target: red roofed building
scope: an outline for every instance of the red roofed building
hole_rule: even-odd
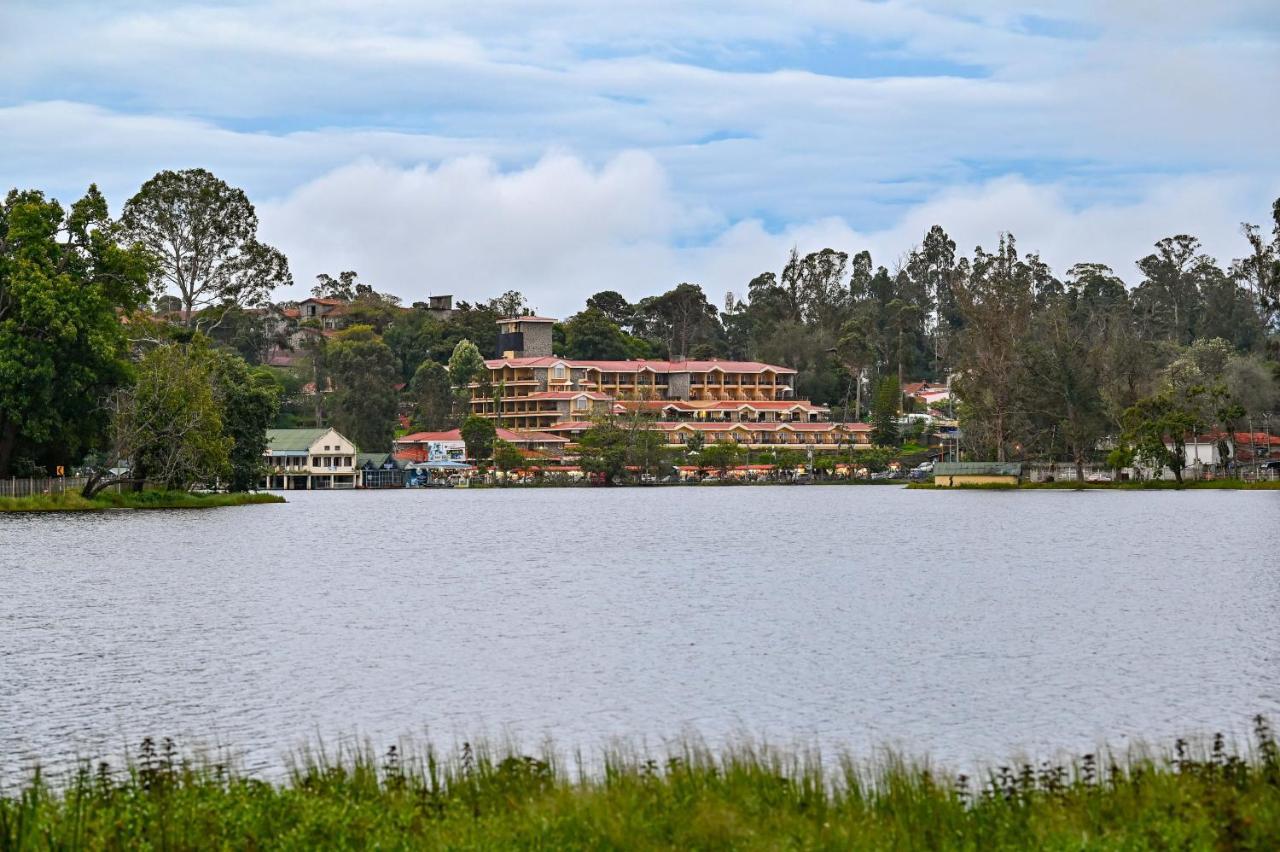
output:
[[[465,461],[465,444],[459,429],[445,431],[411,433],[396,439],[393,444],[394,455],[399,460],[411,462],[436,461]],[[496,428],[496,438],[514,445],[524,453],[540,453],[539,457],[556,456],[562,453],[564,446],[570,443],[570,439],[561,435],[541,432]]]
[[[489,376],[471,384],[470,413],[499,420],[504,426],[533,430],[577,440],[596,416],[643,413],[657,418],[654,427],[665,431],[671,444],[684,444],[691,433],[705,432],[710,440],[734,440],[750,445],[771,446],[800,444],[829,448],[868,443],[869,428],[862,424],[831,424],[829,408],[795,398],[795,369],[755,361],[699,360],[599,360],[558,358],[552,351],[553,318],[526,316],[499,319],[497,357],[486,361]]]

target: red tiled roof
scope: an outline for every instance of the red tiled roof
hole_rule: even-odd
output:
[[[872,427],[866,423],[802,422],[748,422],[736,421],[714,422],[679,422],[663,421],[652,424],[657,428],[667,431],[674,431],[682,428],[697,431],[727,431],[738,430],[763,432],[768,431],[823,432],[839,429],[848,432],[870,431]]]
[[[543,391],[525,395],[518,399],[543,400],[570,400],[582,396],[598,401],[606,401],[612,399],[609,395],[594,391]]]
[[[512,367],[548,367],[560,362],[570,367],[594,369],[603,372],[637,372],[648,370],[657,373],[686,372],[704,373],[717,369],[726,373],[759,373],[770,371],[780,374],[795,374],[796,370],[780,366],[748,361],[695,360],[683,361],[635,360],[608,361],[580,360],[551,357],[494,358],[486,361],[487,368],[493,369],[505,366]]]
[[[1255,444],[1267,446],[1280,446],[1280,436],[1269,435],[1265,432],[1234,432],[1230,438],[1236,446],[1251,446]],[[1197,436],[1193,440],[1202,443],[1215,442],[1224,438],[1226,434],[1220,431]]]
[[[568,443],[568,439],[560,436],[537,431],[522,431],[510,430],[499,427],[496,431],[496,438],[515,444],[526,443],[542,443],[546,442],[557,443]]]
[[[539,428],[539,431],[546,432],[575,431],[584,431],[593,427],[595,424],[590,421],[569,421],[557,423],[551,426],[544,426]]]
[[[515,444],[538,443],[567,443],[568,439],[559,436],[536,431],[517,431],[499,427],[496,431],[496,438]],[[395,445],[451,441],[463,441],[459,428],[447,431],[410,433],[395,440]]]
[[[421,443],[451,441],[462,441],[460,429],[454,429],[445,431],[429,432],[418,432],[405,435],[395,440],[396,444],[407,443]]]
[[[808,411],[829,411],[829,407],[817,405],[805,400],[779,400],[757,401],[722,400],[713,401],[707,400],[646,400],[642,401],[622,400],[620,404],[630,409],[653,410],[664,410],[670,408],[680,411],[735,411],[749,408],[760,411],[790,410],[797,409]]]

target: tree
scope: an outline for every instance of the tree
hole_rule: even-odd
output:
[[[515,445],[503,440],[494,440],[492,451],[495,467],[503,474],[502,481],[505,486],[509,472],[523,466],[525,462],[524,456]]]
[[[335,387],[331,397],[331,418],[333,426],[364,452],[385,451],[391,448],[398,405],[396,386],[399,380],[398,366],[393,353],[369,326],[357,325],[343,330],[334,336],[327,348],[326,358]]]
[[[1106,430],[1105,406],[1102,395],[1099,350],[1089,338],[1089,329],[1074,323],[1064,300],[1058,300],[1054,305],[1043,310],[1033,321],[1032,333],[1023,343],[1021,358],[1026,378],[1021,384],[1023,408],[1041,440],[1048,435],[1050,453],[1054,453],[1053,441],[1061,439],[1076,469],[1076,481],[1083,481],[1083,464]]]
[[[598,308],[588,308],[574,316],[564,324],[565,344],[563,351],[564,357],[590,360],[621,360],[634,357],[642,346],[638,346],[639,342],[628,336]]]
[[[444,324],[427,309],[416,307],[408,311],[402,311],[397,319],[385,329],[382,337],[395,355],[400,366],[402,380],[409,382],[425,360],[431,359],[444,365],[447,360],[446,356],[451,350],[443,347]]]
[[[603,484],[611,484],[625,473],[628,457],[628,433],[612,420],[602,420],[594,425],[584,433],[579,441],[579,462],[583,470],[599,477]]]
[[[587,299],[585,308],[599,310],[608,320],[621,328],[629,328],[634,319],[635,309],[621,294],[615,291],[607,290],[596,293]]]
[[[481,375],[487,375],[487,370],[484,359],[479,350],[470,340],[464,339],[457,343],[449,360],[449,377],[455,389],[461,394],[466,394],[462,398],[464,402],[470,398],[470,393],[467,389],[468,384],[477,381]]]
[[[683,283],[662,295],[643,299],[637,307],[637,317],[644,325],[647,333],[665,342],[669,359],[680,361],[687,360],[691,346],[696,343],[716,341],[722,332],[716,308],[708,302],[700,286],[688,283]]]
[[[316,276],[317,283],[311,289],[312,296],[319,298],[337,299],[346,302],[352,302],[356,297],[356,281],[358,273],[351,270],[340,272],[336,279],[326,273],[321,273]]]
[[[1138,261],[1137,265],[1144,275],[1144,280],[1134,289],[1133,298],[1135,308],[1143,324],[1146,336],[1153,339],[1164,339],[1183,345],[1191,343],[1199,334],[1198,325],[1204,313],[1201,308],[1203,287],[1210,279],[1224,277],[1213,258],[1199,252],[1202,244],[1196,238],[1183,234],[1163,239],[1156,243],[1156,251]]]
[[[230,491],[243,492],[256,487],[265,468],[263,457],[267,447],[266,430],[272,425],[279,411],[280,388],[268,370],[251,370],[243,359],[227,351],[213,350],[208,354],[215,399],[220,411],[224,437],[230,438],[228,486]]]
[[[1269,242],[1263,236],[1258,226],[1245,223],[1240,227],[1253,253],[1244,258],[1238,259],[1232,264],[1232,274],[1235,279],[1246,283],[1251,292],[1264,328],[1275,331],[1280,323],[1280,197],[1273,203],[1272,212],[1273,221],[1272,238]]]
[[[514,317],[529,313],[525,296],[518,291],[511,290],[489,301],[489,307],[500,317]]]
[[[226,435],[215,393],[210,359],[203,347],[171,343],[152,348],[138,363],[136,385],[116,392],[110,406],[113,416],[113,461],[128,460],[128,478],[138,489],[149,480],[168,490],[185,490],[195,483],[210,483],[229,474],[234,437]],[[102,477],[89,483],[101,491]],[[97,492],[87,484],[86,497]]]
[[[196,313],[207,308],[221,308],[234,304],[244,307],[260,307],[275,288],[293,283],[287,261],[282,252],[257,240],[258,219],[254,208],[242,190],[230,186],[202,168],[180,171],[162,171],[142,185],[141,190],[125,204],[121,221],[126,236],[144,247],[155,260],[153,283],[157,290],[175,289],[182,302],[183,320],[187,325],[196,324]],[[211,323],[215,326],[222,317],[218,314]]]
[[[129,377],[128,342],[117,312],[131,313],[146,303],[150,258],[141,249],[121,247],[104,198],[94,186],[68,210],[36,191],[11,191],[0,205],[0,476],[8,475],[19,452],[47,464],[68,464],[102,441],[108,419],[99,402]]]
[[[448,428],[452,417],[453,398],[451,382],[447,369],[434,361],[424,361],[415,373],[409,385],[410,395],[413,404],[412,421],[415,430],[436,431]]]
[[[460,429],[461,436],[464,442],[468,459],[477,461],[490,457],[496,435],[496,428],[491,420],[477,415],[470,415],[464,420]]]
[[[646,421],[638,421],[630,424],[628,430],[627,463],[647,475],[655,476],[665,468],[669,468],[668,455],[665,435]]]
[[[920,284],[932,309],[931,325],[933,369],[935,377],[942,375],[942,359],[948,350],[951,336],[964,324],[953,291],[956,245],[941,226],[933,225],[925,236],[920,247],[910,253],[906,266],[907,271],[911,278]]]
[[[743,448],[733,441],[715,441],[702,449],[699,455],[699,463],[702,468],[716,470],[722,479],[727,476],[728,471],[739,463],[743,453]]]
[[[1032,291],[1027,267],[1018,259],[1013,235],[1003,235],[996,254],[987,254],[977,247],[971,270],[963,261],[958,270],[954,291],[965,325],[961,339],[957,392],[964,401],[961,412],[967,438],[995,453],[997,461],[1005,461],[1018,420],[1019,342],[1028,327],[1032,309]]]
[[[871,415],[872,430],[870,437],[873,444],[880,447],[897,447],[900,439],[897,422],[900,394],[899,387],[892,376],[885,375],[881,378],[876,386]]]
[[[1147,462],[1158,471],[1166,467],[1170,469],[1179,485],[1183,483],[1183,472],[1186,462],[1185,445],[1187,436],[1195,430],[1197,409],[1178,400],[1173,389],[1167,389],[1157,394],[1140,400],[1125,412],[1123,437],[1126,445],[1132,447],[1134,456]]]

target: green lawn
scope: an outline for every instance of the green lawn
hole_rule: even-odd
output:
[[[92,499],[86,499],[75,493],[18,497],[0,497],[0,512],[87,511],[97,511],[109,509],[171,509],[204,508],[286,502],[280,495],[262,493],[202,494],[174,491],[147,490],[141,492],[103,493]]]
[[[999,765],[982,778],[964,778],[887,757],[870,766],[846,758],[746,747],[715,751],[690,745],[654,760],[637,751],[613,751],[592,771],[547,756],[474,750],[336,753],[301,755],[287,778],[273,783],[203,763],[198,769],[182,761],[169,746],[147,743],[126,772],[88,764],[77,774],[57,779],[38,777],[0,790],[0,850],[35,849],[754,849],[1274,849],[1280,846],[1280,759],[1274,738],[1260,718],[1252,747],[1238,755],[1220,739],[1160,756],[1085,755],[1061,765]]]

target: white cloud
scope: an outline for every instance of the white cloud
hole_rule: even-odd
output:
[[[1124,275],[1155,238],[1179,231],[1195,232],[1224,260],[1235,251],[1238,220],[1261,219],[1280,186],[1272,141],[1280,135],[1280,111],[1270,108],[1280,87],[1280,5],[1270,2],[975,0],[960,13],[943,0],[797,1],[782,9],[772,0],[622,0],[602,6],[564,0],[500,0],[494,3],[316,0],[215,4],[136,0],[125,3],[0,1],[0,50],[5,56],[5,90],[0,95],[0,182],[49,189],[65,199],[96,180],[116,207],[157,169],[204,166],[244,189],[259,205],[268,234],[292,257],[299,279],[350,267],[409,298],[444,289],[472,299],[517,286],[548,312],[574,311],[586,294],[607,287],[638,296],[683,280],[701,281],[715,297],[780,263],[790,245],[871,250],[891,262],[937,221],[968,251],[1008,228],[1061,269],[1074,260],[1104,260]]]
[[[474,157],[448,161],[438,167],[408,169],[367,161],[335,170],[274,203],[259,205],[266,236],[289,254],[301,294],[316,273],[355,269],[369,282],[411,301],[442,292],[477,301],[512,288],[522,290],[540,311],[563,316],[580,309],[587,296],[602,289],[616,289],[633,299],[663,291],[682,281],[698,282],[717,305],[727,290],[741,293],[758,272],[779,269],[793,244],[803,252],[832,247],[852,253],[867,248],[877,263],[891,265],[915,245],[932,224],[942,224],[966,255],[979,243],[992,249],[1001,231],[1013,231],[1023,252],[1039,251],[1060,275],[1074,262],[1105,262],[1132,283],[1134,262],[1158,239],[1177,233],[1195,234],[1223,262],[1244,251],[1237,224],[1241,218],[1263,219],[1271,201],[1264,190],[1239,177],[1152,179],[1138,199],[1073,209],[1063,188],[1008,178],[948,190],[908,210],[889,228],[860,233],[837,216],[801,222],[772,233],[757,219],[725,224],[708,210],[687,207],[673,194],[661,166],[647,154],[628,151],[596,170],[566,153],[548,156],[527,169],[502,172],[491,161]],[[689,242],[689,234],[706,235],[711,239]]]

